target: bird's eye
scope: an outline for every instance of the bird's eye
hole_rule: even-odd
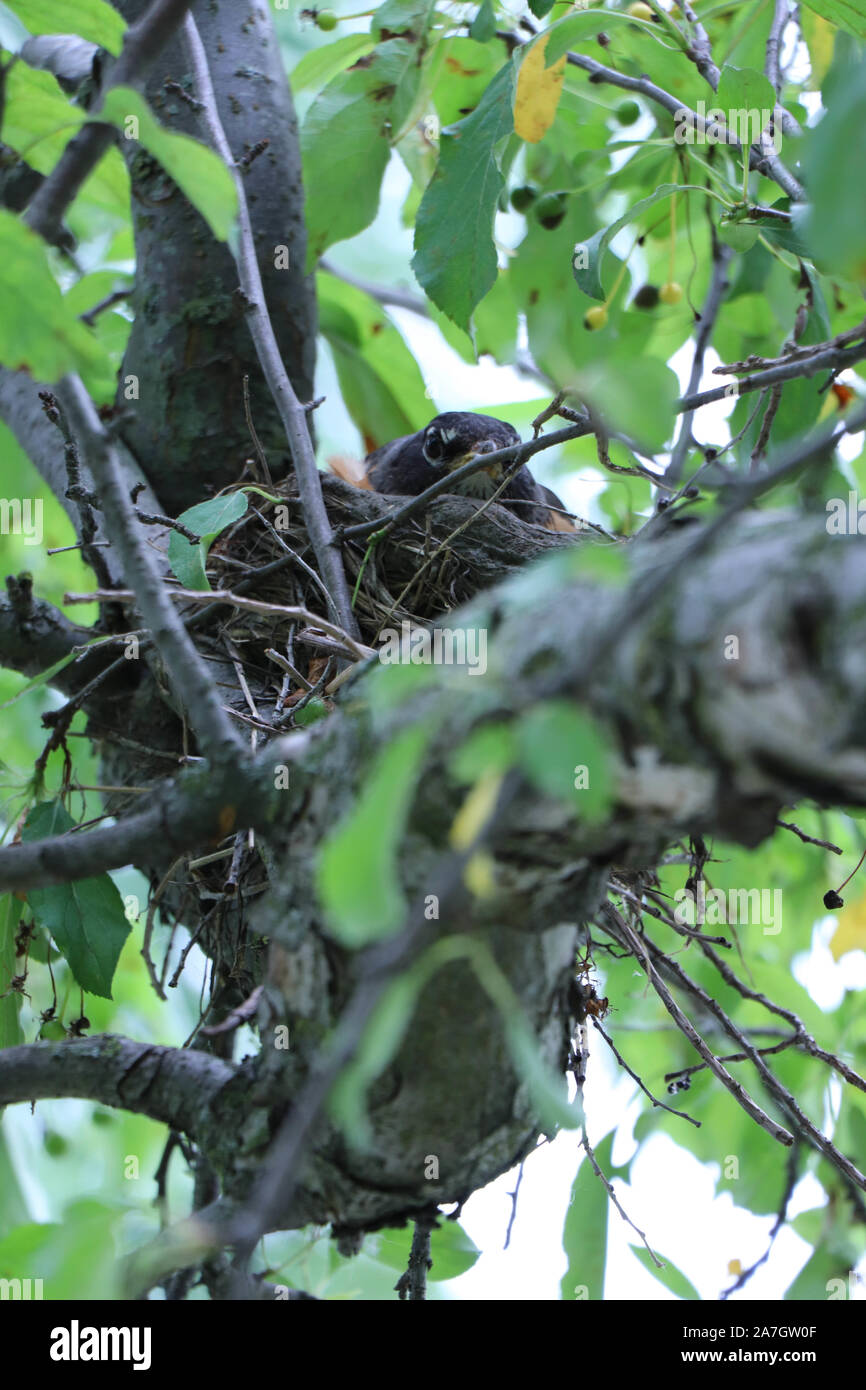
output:
[[[442,442],[437,434],[433,433],[426,437],[424,445],[424,454],[428,461],[435,462],[442,458],[443,451]]]

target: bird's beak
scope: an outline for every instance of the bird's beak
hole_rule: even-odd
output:
[[[499,446],[492,440],[481,440],[453,463],[450,470],[455,471],[463,466],[479,455],[496,452]],[[494,465],[491,469],[481,469],[491,477],[495,477],[499,470]]]

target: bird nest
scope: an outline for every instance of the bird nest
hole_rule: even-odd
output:
[[[363,647],[376,650],[386,629],[404,631],[402,623],[429,628],[444,615],[539,556],[575,543],[575,534],[553,532],[524,522],[505,506],[454,496],[439,497],[426,510],[384,528],[403,502],[326,476],[322,486],[332,527],[342,539],[341,549]],[[329,695],[343,658],[357,656],[336,631],[340,622],[319,578],[294,480],[277,486],[278,503],[252,492],[248,512],[214,544],[207,563],[212,588],[230,592],[243,600],[227,615],[222,607],[217,620],[223,661],[228,637],[249,685],[269,707],[265,717],[270,727],[288,725],[316,697]],[[373,534],[342,536],[357,526],[377,527]]]

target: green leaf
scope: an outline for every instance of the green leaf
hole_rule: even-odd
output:
[[[59,14],[56,0],[4,0],[6,7],[18,15],[32,35],[57,34],[59,27],[63,32],[72,33],[101,46],[116,56],[120,53],[126,28],[126,22],[107,0],[75,0],[74,5],[66,5]]]
[[[550,25],[548,31],[549,37],[546,49],[546,65],[550,66],[576,44],[594,38],[598,32],[610,27],[611,22],[627,18],[621,12],[606,10],[587,10],[566,17]]]
[[[232,176],[220,157],[205,145],[187,135],[168,131],[158,123],[141,95],[128,87],[113,87],[107,95],[99,117],[113,121],[124,136],[129,128],[128,122],[134,117],[138,130],[133,136],[162,166],[201,215],[217,240],[226,241],[237,217],[237,194]]]
[[[0,209],[0,301],[4,306],[0,318],[0,362],[12,370],[26,369],[36,379],[52,383],[68,373],[107,369],[108,358],[93,336],[68,309],[49,268],[48,251],[41,239],[9,211]]]
[[[295,94],[304,90],[319,89],[373,48],[375,43],[368,33],[354,33],[329,42],[324,45],[305,54],[291,72],[291,86]]]
[[[551,10],[556,2],[556,0],[529,0],[529,7],[533,14],[538,18],[544,18]]]
[[[590,823],[602,820],[611,806],[613,795],[610,746],[600,727],[580,709],[566,701],[553,700],[536,704],[516,724],[515,731],[519,763],[533,783],[543,792],[572,804],[583,818]]]
[[[428,422],[433,412],[419,367],[399,332],[389,320],[382,306],[365,293],[323,272],[317,278],[320,329],[331,347],[339,379],[343,401],[369,450],[407,433],[413,433]]]
[[[827,109],[818,125],[807,133],[802,175],[809,189],[810,202],[801,228],[820,267],[833,274],[847,276],[863,283],[866,279],[866,183],[859,168],[853,165],[866,119],[866,60],[856,64],[847,64],[841,67],[837,81],[825,84],[823,99]]]
[[[108,874],[28,891],[27,900],[37,922],[49,932],[68,963],[75,979],[82,989],[103,998],[111,999],[111,983],[122,948],[131,929],[125,915],[121,896]],[[38,803],[29,813],[21,834],[23,842],[33,842],[71,830],[75,825],[59,801]]]
[[[434,60],[433,100],[441,127],[446,128],[458,122],[477,107],[494,76],[499,71],[506,56],[504,46],[498,42],[486,45],[471,37],[455,36],[437,50]]]
[[[20,1183],[1,1126],[0,1127],[0,1230],[8,1232],[29,1218],[28,1208],[23,1196]],[[0,1278],[5,1272],[2,1267],[2,1259],[0,1259]]]
[[[473,783],[485,774],[506,772],[515,762],[515,739],[512,725],[504,722],[491,722],[474,730],[452,756],[450,763],[450,771],[457,780],[464,783]]]
[[[16,1045],[24,1040],[19,1020],[21,997],[17,992],[8,992],[11,979],[22,972],[22,965],[15,953],[15,936],[18,929],[23,904],[21,899],[12,893],[0,895],[0,994],[6,994],[0,1001],[0,1049]]]
[[[680,1272],[678,1268],[665,1258],[664,1265],[660,1270],[644,1246],[631,1245],[632,1252],[647,1271],[660,1283],[679,1298],[686,1300],[700,1300],[700,1295],[690,1281]],[[655,1252],[661,1258],[660,1252]]]
[[[456,1278],[468,1271],[477,1262],[481,1252],[459,1223],[443,1216],[440,1225],[432,1230],[430,1240],[432,1267],[428,1274],[428,1282],[439,1282]],[[411,1245],[411,1232],[409,1228],[395,1228],[378,1231],[368,1236],[365,1241],[364,1252],[388,1267],[402,1273],[407,1266]]]
[[[483,0],[470,27],[469,36],[474,40],[481,43],[485,43],[494,38],[496,34],[496,19],[493,7],[492,0]]]
[[[866,39],[866,0],[803,0],[807,7],[842,30],[862,40]]]
[[[663,184],[647,197],[634,204],[627,212],[607,227],[599,230],[588,239],[575,245],[572,263],[573,276],[581,290],[589,297],[604,302],[605,296],[601,281],[601,268],[605,252],[612,239],[623,227],[636,220],[639,215],[660,201],[669,198],[674,194],[694,191],[706,196],[706,190],[695,185],[681,184]]]
[[[675,422],[675,403],[679,394],[679,383],[673,370],[660,360],[648,355],[642,359],[636,358],[627,341],[621,340],[608,356],[583,366],[572,377],[580,395],[590,401],[602,417],[615,428],[628,434],[649,452],[654,454],[669,438]]]
[[[606,1190],[595,1174],[588,1159],[583,1157],[573,1183],[563,1231],[563,1246],[569,1263],[561,1282],[562,1299],[570,1301],[585,1299],[599,1301],[603,1298],[608,1224],[609,1200]],[[595,1147],[596,1160],[604,1173],[610,1170],[614,1134],[610,1134]]]
[[[409,121],[422,81],[424,56],[427,50],[429,28],[436,10],[436,0],[386,0],[373,17],[372,28],[377,37],[384,36],[389,44],[397,38],[405,40],[405,47],[397,59],[399,66],[390,105],[391,140],[398,139]]]
[[[62,1222],[21,1225],[0,1241],[0,1278],[43,1279],[42,1296],[47,1300],[112,1300],[122,1297],[115,1245],[115,1233],[120,1214],[92,1198],[71,1203],[64,1209]]]
[[[199,590],[211,590],[205,569],[208,552],[215,538],[247,512],[248,499],[244,491],[236,491],[193,505],[176,519],[200,537],[199,546],[193,545],[177,531],[172,531],[168,546],[168,560],[173,571],[184,587]]]
[[[497,278],[497,255],[493,240],[493,219],[504,181],[497,158],[498,146],[513,132],[513,65],[509,62],[500,70],[487,89],[477,109],[467,118],[441,132],[439,164],[421,202],[416,222],[413,270],[426,293],[457,325],[468,332],[470,316]]]
[[[768,120],[774,109],[776,100],[774,88],[768,78],[761,72],[747,68],[741,68],[725,65],[722,70],[714,104],[726,113],[735,112],[742,116],[747,116],[753,112],[767,112]]]
[[[328,706],[317,696],[293,715],[295,725],[300,728],[305,728],[327,717],[329,713]]]
[[[381,181],[390,156],[389,125],[392,95],[405,75],[406,64],[415,51],[414,46],[402,38],[382,43],[358,65],[334,78],[315,99],[306,116],[301,134],[308,238],[308,267],[312,267],[327,247],[359,233],[373,221],[378,208]]]
[[[324,844],[317,871],[317,888],[335,936],[346,946],[357,948],[396,932],[405,916],[405,900],[401,885],[396,853],[408,814],[422,759],[433,731],[429,725],[406,729],[385,748],[368,775],[353,810]]]
[[[72,133],[86,121],[86,111],[70,103],[50,73],[32,69],[22,62],[17,62],[6,75],[2,133],[3,143],[11,147],[34,169],[46,175],[51,171],[62,153]]]

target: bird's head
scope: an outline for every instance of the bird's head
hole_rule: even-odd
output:
[[[477,454],[490,453],[520,443],[520,437],[511,425],[492,417],[469,412],[446,412],[435,417],[423,432],[422,450],[425,460],[440,473],[450,473],[461,467]],[[490,470],[481,470],[497,482],[502,476],[502,467],[494,465]]]

